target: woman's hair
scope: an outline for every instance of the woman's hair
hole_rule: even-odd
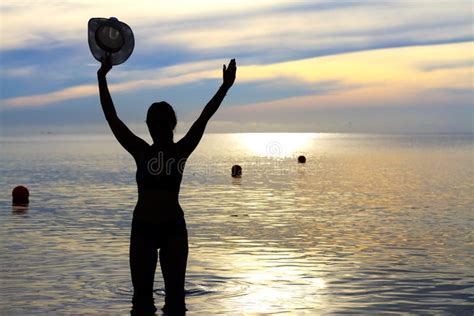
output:
[[[148,110],[147,115],[147,122],[168,122],[171,129],[174,130],[177,124],[177,118],[174,110],[170,104],[164,101],[156,102],[151,105]]]
[[[174,134],[174,130],[177,124],[177,120],[175,112],[171,105],[166,102],[163,101],[152,104],[148,109],[146,121],[151,135],[154,142],[163,141],[172,141]]]

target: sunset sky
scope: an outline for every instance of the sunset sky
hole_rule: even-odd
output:
[[[221,84],[222,64],[235,57],[238,64],[237,81],[208,128],[211,132],[258,131],[420,133],[445,132],[473,132],[473,74],[474,60],[473,1],[290,1],[268,0],[236,1],[209,0],[189,1],[41,1],[3,0],[0,4],[0,37],[1,87],[0,116],[2,129],[36,125],[53,128],[65,125],[81,132],[81,127],[106,124],[99,104],[96,74],[99,64],[91,55],[87,41],[87,23],[89,18],[114,16],[130,25],[135,35],[135,49],[128,62],[114,67],[108,76],[111,91],[119,116],[135,130],[141,133],[148,105],[164,99],[174,106],[178,116],[178,132],[184,132]]]

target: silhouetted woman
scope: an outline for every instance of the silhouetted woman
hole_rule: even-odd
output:
[[[173,140],[173,134],[177,121],[173,108],[166,102],[153,103],[148,109],[146,122],[153,141],[152,146],[131,132],[118,117],[107,86],[106,75],[112,67],[109,57],[104,58],[97,73],[102,107],[109,125],[118,142],[133,156],[137,167],[136,178],[138,189],[138,199],[133,215],[130,245],[130,263],[132,283],[134,288],[132,314],[153,314],[156,310],[153,297],[154,276],[158,257],[157,251],[159,247],[159,258],[165,285],[165,304],[162,310],[166,313],[181,314],[185,312],[184,284],[188,252],[188,239],[184,214],[179,202],[178,197],[185,163],[200,141],[208,121],[218,109],[227,92],[234,83],[236,72],[236,64],[233,58],[228,65],[223,67],[223,83],[184,137],[176,143]]]

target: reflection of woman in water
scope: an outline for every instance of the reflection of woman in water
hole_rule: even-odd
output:
[[[138,201],[134,209],[130,245],[130,264],[132,281],[134,289],[132,314],[154,313],[153,284],[159,249],[160,264],[164,280],[166,296],[163,311],[167,313],[181,313],[185,312],[184,284],[188,250],[187,230],[183,211],[179,203],[178,198],[182,174],[186,160],[197,146],[204,132],[207,122],[218,109],[227,92],[234,83],[236,72],[236,64],[233,58],[228,65],[223,67],[223,83],[214,96],[205,107],[201,114],[184,137],[176,143],[173,140],[173,132],[177,122],[173,108],[166,102],[153,103],[148,109],[146,122],[153,141],[152,145],[133,134],[117,116],[107,85],[106,75],[112,67],[110,58],[104,58],[97,73],[102,107],[109,125],[118,142],[133,156],[137,167],[136,178],[138,189]]]

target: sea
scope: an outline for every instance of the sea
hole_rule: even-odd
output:
[[[397,135],[318,133],[231,133],[227,134],[206,134],[186,165],[179,199],[185,213],[189,237],[189,254],[185,284],[188,315],[250,315],[415,314],[472,315],[474,311],[474,134]],[[34,135],[0,135],[0,315],[60,314],[129,314],[133,290],[130,277],[128,252],[132,214],[137,198],[134,159],[116,142],[111,133],[89,134],[38,133]],[[18,185],[25,185],[30,191],[29,207],[12,207],[11,190]],[[165,294],[161,272],[158,266],[153,287],[157,308],[162,308]],[[242,177],[231,177],[231,166],[239,164],[242,168]],[[306,163],[297,163],[300,155],[306,156]]]

